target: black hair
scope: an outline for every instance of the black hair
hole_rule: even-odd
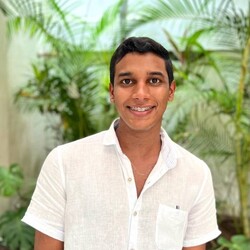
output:
[[[118,46],[113,55],[110,62],[110,83],[114,86],[115,66],[126,54],[135,52],[143,54],[149,52],[153,53],[157,55],[162,58],[165,62],[166,71],[167,71],[170,85],[173,80],[174,80],[173,69],[172,63],[170,58],[169,53],[162,45],[150,38],[146,37],[130,37],[125,40]]]

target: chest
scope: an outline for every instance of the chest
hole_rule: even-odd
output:
[[[168,173],[165,174],[155,182],[152,175],[148,176],[135,174],[135,180],[129,181],[130,173],[125,169],[119,169],[116,165],[112,165],[110,170],[95,166],[95,171],[86,168],[73,179],[68,179],[66,184],[67,188],[67,201],[65,217],[65,225],[67,238],[65,242],[78,242],[82,237],[84,241],[79,243],[79,248],[75,249],[82,249],[83,245],[90,249],[89,246],[100,246],[94,249],[128,249],[127,245],[132,236],[137,235],[142,247],[138,249],[158,249],[155,244],[156,229],[162,226],[156,221],[161,221],[161,216],[168,218],[165,214],[169,215],[169,210],[166,211],[165,206],[169,207],[170,211],[176,212],[176,205],[180,206],[182,210],[186,210],[185,199],[190,197],[182,190],[186,190],[181,177],[176,175],[172,175],[168,177]],[[138,191],[144,190],[138,198],[134,193],[135,185]],[[108,246],[103,246],[103,242],[115,244],[116,248]],[[176,190],[174,182],[177,183],[178,188]],[[162,203],[165,209],[160,209]],[[181,218],[178,214],[177,218]],[[169,225],[169,222],[164,224]],[[83,235],[80,238],[79,234]]]
[[[134,182],[136,189],[137,194],[137,198],[139,197],[149,177],[150,173],[153,170],[151,169],[150,171],[146,172],[142,173],[144,172],[139,172],[138,170],[133,167],[132,172],[133,170]]]

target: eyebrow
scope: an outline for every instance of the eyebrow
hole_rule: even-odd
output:
[[[154,72],[148,72],[147,74],[151,76],[155,76],[156,75],[164,77],[164,74],[162,72],[156,71],[152,71]],[[118,74],[118,77],[130,76],[133,75],[131,72],[122,72]]]
[[[130,72],[122,72],[118,74],[118,77],[130,76],[133,74]]]
[[[153,72],[149,72],[148,75],[152,75],[152,76],[156,75],[164,77],[164,74],[161,72],[155,71]]]

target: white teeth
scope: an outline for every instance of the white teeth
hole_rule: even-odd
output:
[[[130,109],[134,111],[136,111],[143,112],[151,109],[151,107],[131,107]]]

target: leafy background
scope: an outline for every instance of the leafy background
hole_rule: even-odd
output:
[[[250,33],[250,3],[243,9],[238,8],[232,0],[219,1],[211,0],[203,0],[149,1],[116,1],[108,7],[97,22],[85,20],[74,13],[85,1],[68,1],[56,0],[36,1],[32,0],[4,1],[0,0],[0,8],[7,20],[9,40],[18,32],[24,32],[38,39],[42,45],[43,51],[31,65],[32,75],[24,86],[14,93],[16,105],[21,105],[32,112],[37,111],[47,118],[47,125],[53,133],[55,142],[62,143],[80,138],[107,128],[116,115],[115,109],[108,102],[108,87],[109,79],[108,68],[110,56],[119,42],[131,35],[145,35],[154,36],[156,31],[158,39],[170,50],[174,64],[176,81],[178,86],[175,101],[168,107],[163,124],[173,139],[204,159],[210,166],[214,177],[217,202],[219,224],[223,234],[219,240],[211,242],[208,249],[249,249],[250,228],[249,219],[250,194],[249,190],[250,134],[250,77],[249,73]],[[1,194],[13,198],[14,206],[0,217],[0,234],[2,238],[2,244],[11,249],[32,249],[33,230],[24,227],[20,220],[29,200],[33,185],[25,185],[21,167],[17,163],[7,168],[2,166],[0,184]]]

